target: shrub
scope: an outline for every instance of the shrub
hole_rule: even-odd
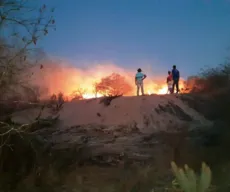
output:
[[[33,134],[37,129],[41,128],[44,122],[40,118],[40,112],[38,116],[31,124],[20,124],[16,123],[11,120],[11,114],[17,110],[31,106],[32,102],[39,106],[37,88],[30,86],[28,82],[32,74],[28,72],[31,66],[36,63],[36,59],[34,59],[34,49],[40,37],[48,34],[49,29],[54,27],[55,22],[52,15],[53,9],[50,12],[45,5],[41,6],[38,10],[38,14],[30,14],[32,9],[35,11],[34,7],[30,7],[30,2],[23,0],[14,1],[10,0],[2,0],[0,3],[0,32],[4,29],[8,32],[7,39],[2,35],[5,33],[0,33],[0,91],[0,106],[1,110],[0,119],[0,182],[0,190],[7,191],[15,186],[19,180],[29,172],[35,165],[38,159],[38,151],[43,145],[38,138],[38,135]],[[42,105],[41,113],[44,108]]]
[[[176,179],[179,185],[184,192],[205,192],[210,187],[211,181],[211,171],[209,167],[204,163],[202,163],[201,173],[200,177],[197,177],[197,176],[192,169],[187,166],[189,165],[184,165],[185,169],[178,168],[174,161],[173,163],[172,161],[171,165],[174,175],[175,173]]]
[[[112,73],[112,74],[104,78],[102,78],[100,82],[95,84],[96,93],[99,93],[105,96],[110,96],[123,95],[129,93],[131,90],[132,92],[132,87],[127,81],[124,77],[119,74],[115,73]]]
[[[218,67],[212,68],[203,69],[200,75],[191,77],[189,78],[188,79],[187,83],[190,88],[191,93],[192,92],[201,93],[214,93],[224,89],[228,88],[230,84],[230,63],[226,63],[216,66]]]

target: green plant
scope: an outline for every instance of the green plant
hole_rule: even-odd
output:
[[[211,181],[211,171],[210,169],[204,162],[202,163],[201,174],[198,178],[193,169],[189,168],[188,165],[186,165],[184,166],[184,170],[180,168],[178,168],[175,162],[171,162],[171,165],[174,175],[175,173],[176,179],[179,185],[184,192],[205,192],[210,187]]]

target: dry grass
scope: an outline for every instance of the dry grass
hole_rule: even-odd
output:
[[[0,48],[0,57],[1,61],[0,66],[0,110],[0,191],[21,191],[25,192],[38,191],[44,192],[79,191],[117,191],[121,192],[168,191],[173,191],[171,182],[173,178],[171,171],[166,168],[162,169],[157,169],[153,166],[149,165],[139,165],[133,166],[125,164],[121,167],[112,167],[86,166],[80,167],[76,165],[73,158],[70,165],[66,166],[65,158],[54,158],[52,155],[49,142],[46,142],[42,134],[46,134],[46,131],[52,131],[51,127],[58,119],[58,113],[62,108],[64,101],[62,94],[52,96],[50,102],[44,103],[39,102],[39,97],[37,89],[30,87],[27,83],[29,74],[26,73],[31,64],[31,55],[29,51],[28,45],[36,44],[39,36],[44,33],[47,34],[49,25],[53,26],[54,20],[51,16],[47,21],[43,19],[46,6],[42,6],[38,13],[40,17],[31,20],[23,19],[15,20],[15,25],[21,23],[29,29],[28,41],[23,37],[19,37],[22,41],[22,45],[20,49],[12,48],[7,41],[1,41]],[[201,78],[197,79],[197,83],[201,89],[197,92],[210,93],[217,90],[224,89],[229,86],[229,64],[216,69],[208,70],[202,74]],[[38,106],[42,109],[33,123],[21,125],[11,121],[11,115],[13,112],[34,106]],[[116,82],[118,77],[113,75],[106,78],[101,82],[97,88],[96,93],[101,91],[97,89],[107,90],[109,94],[115,95],[124,94],[116,92],[122,88],[123,90],[130,89],[129,85],[124,83],[124,78],[120,77],[118,87],[110,87],[111,79]],[[10,11],[11,6],[15,7],[14,2],[9,0],[1,1],[1,6],[9,7],[5,11],[0,13],[0,25],[7,22],[8,11]],[[41,119],[42,110],[48,106],[56,117],[51,119]],[[107,106],[113,97],[109,97],[102,101]],[[230,110],[226,109],[222,109],[228,118]],[[225,102],[229,101],[230,95],[227,95]],[[76,156],[75,150],[70,156]],[[59,153],[55,157],[61,156],[63,154]],[[223,101],[223,97],[218,99]],[[26,100],[21,99],[25,96]],[[38,24],[42,22],[42,26]],[[24,10],[20,8],[19,11]]]
[[[57,192],[62,191],[103,191],[107,192],[114,191],[124,192],[129,191],[150,191],[154,189],[156,191],[165,191],[171,187],[171,181],[172,177],[165,175],[160,174],[154,169],[150,166],[146,166],[142,168],[138,167],[120,168],[108,167],[89,166],[85,167],[77,167],[72,169],[72,171],[64,172],[57,172],[57,170],[53,171],[52,168],[43,175],[37,187],[34,186],[34,174],[30,176],[19,185],[18,188],[24,191],[34,191],[36,188],[41,191],[53,191]],[[28,185],[30,182],[30,186]]]
[[[190,90],[193,93],[197,93],[210,94],[217,93],[220,91],[222,91],[229,87],[230,83],[230,64],[229,62],[225,62],[227,63],[219,65],[218,66],[214,68],[210,68],[204,69],[202,71],[198,76],[194,76],[190,81],[191,81]]]

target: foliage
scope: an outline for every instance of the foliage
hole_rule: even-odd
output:
[[[32,74],[28,72],[29,69],[35,62],[33,58],[37,50],[34,46],[36,46],[38,41],[42,36],[47,35],[50,28],[54,28],[55,21],[52,15],[54,9],[48,10],[45,4],[37,9],[31,6],[29,1],[25,0],[11,1],[13,0],[2,0],[0,3],[0,40],[1,38],[0,47],[0,89],[1,93],[10,94],[15,94],[12,91],[20,93],[23,92],[22,87],[29,87],[28,82]],[[1,94],[2,98],[3,94]]]
[[[199,75],[190,77],[188,78],[187,85],[190,89],[188,95],[181,95],[181,97],[188,105],[204,115],[206,119],[213,120],[220,120],[225,122],[229,124],[230,107],[230,60],[227,60],[225,63],[213,68],[209,68],[203,69]]]
[[[100,82],[95,85],[96,87],[96,92],[97,92],[106,96],[110,96],[121,95],[129,93],[131,90],[132,92],[132,87],[127,81],[124,76],[120,76],[122,75],[116,73],[112,73],[112,74],[104,78],[102,78]]]
[[[188,79],[188,83],[190,87],[190,91],[192,92],[201,93],[207,93],[216,92],[219,90],[221,90],[229,87],[230,79],[230,64],[228,61],[224,64],[218,65],[217,67],[211,68],[203,69],[200,75],[191,77]]]
[[[37,9],[33,7],[32,1],[24,0],[1,0],[0,3],[0,93],[0,106],[1,110],[0,119],[0,172],[1,180],[0,182],[4,187],[3,191],[8,191],[14,187],[21,178],[22,176],[26,176],[30,170],[34,168],[37,162],[39,154],[38,149],[43,146],[43,144],[36,133],[36,131],[42,127],[47,126],[53,123],[53,118],[47,120],[41,119],[41,114],[46,106],[38,102],[38,88],[29,86],[29,79],[33,74],[28,71],[37,61],[33,58],[37,52],[36,46],[37,46],[39,39],[48,34],[50,28],[54,28],[55,22],[52,15],[53,9],[50,10],[44,5]],[[22,124],[13,122],[12,117],[12,112],[26,108],[32,105],[41,108],[41,109],[36,119],[30,123]]]
[[[30,2],[27,0],[20,0],[16,1],[8,0],[1,0],[0,5],[1,10],[0,15],[0,24],[1,30],[8,28],[8,32],[13,29],[12,35],[11,33],[9,37],[13,37],[22,40],[20,41],[24,44],[23,48],[25,48],[30,45],[32,44],[36,45],[39,38],[40,38],[44,35],[47,35],[50,27],[54,27],[55,21],[52,15],[49,14],[49,12],[53,13],[55,9],[48,10],[45,4],[41,6],[41,7],[37,9],[33,7],[30,6]],[[30,14],[31,12],[36,13],[38,13],[38,17],[37,14]],[[20,30],[24,30],[23,33],[18,31],[22,31]]]
[[[84,99],[83,95],[87,92],[85,89],[80,88],[78,89],[71,94],[72,101],[73,100],[80,100]]]
[[[63,107],[64,101],[65,103],[64,94],[60,92],[58,95],[54,94],[50,97],[50,100],[47,106],[49,108],[50,108],[52,113],[55,114],[59,112]]]
[[[201,174],[199,178],[197,178],[197,177],[193,170],[186,165],[184,166],[184,170],[180,168],[178,168],[174,161],[171,164],[173,172],[175,175],[178,182],[180,186],[184,192],[206,192],[209,187],[211,183],[211,171],[209,167],[204,163],[202,163]]]

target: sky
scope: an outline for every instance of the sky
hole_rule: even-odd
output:
[[[48,6],[56,8],[54,15],[56,22],[57,31],[50,31],[49,35],[45,38],[39,44],[44,50],[48,54],[69,60],[74,66],[82,66],[86,64],[111,62],[121,67],[133,69],[135,71],[139,67],[148,65],[152,67],[153,73],[166,73],[174,65],[176,64],[182,76],[189,76],[197,73],[205,66],[214,66],[224,62],[229,53],[227,49],[230,45],[230,0],[65,0],[40,0],[39,3],[44,3]]]

